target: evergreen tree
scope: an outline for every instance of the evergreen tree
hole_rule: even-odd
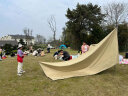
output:
[[[20,39],[18,43],[24,45],[25,45],[25,41],[24,43],[23,39]]]
[[[102,38],[103,40],[104,35],[103,28],[102,30],[101,24],[103,20],[104,16],[101,12],[101,8],[97,5],[93,5],[90,3],[86,5],[83,5],[77,4],[76,9],[71,10],[68,8],[66,16],[68,18],[68,22],[66,23],[66,27],[64,28],[63,33],[65,43],[66,43],[74,49],[76,49],[80,48],[81,45],[84,40],[87,44],[98,43]]]

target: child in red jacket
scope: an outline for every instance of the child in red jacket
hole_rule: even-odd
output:
[[[17,75],[20,76],[26,71],[23,71],[23,61],[24,55],[22,50],[23,46],[20,44],[19,43],[17,54],[18,67],[17,68]]]

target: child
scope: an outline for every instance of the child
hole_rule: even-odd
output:
[[[17,68],[17,75],[20,76],[26,71],[23,71],[23,61],[24,55],[22,50],[23,46],[20,44],[19,43],[17,54],[18,67]]]
[[[87,45],[84,41],[83,44],[81,47],[82,54],[87,52],[89,49],[89,45]]]
[[[53,54],[54,59],[56,60],[60,58],[59,52],[60,54],[61,50],[59,50]]]
[[[45,53],[43,49],[40,54],[42,55],[40,56],[45,56]]]

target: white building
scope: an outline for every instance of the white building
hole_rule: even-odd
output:
[[[28,45],[33,44],[34,45],[35,44],[35,40],[33,36],[29,36],[21,35],[8,35],[3,37],[2,38],[1,36],[0,41],[15,41],[19,42],[21,38],[23,41],[24,42],[26,42],[24,43]]]

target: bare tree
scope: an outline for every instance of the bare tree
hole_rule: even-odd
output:
[[[54,16],[52,15],[48,21],[49,26],[52,32],[53,32],[53,37],[54,43],[55,45],[56,37],[56,30],[57,32],[56,25],[56,21]]]
[[[104,7],[104,9],[106,16],[107,22],[109,25],[113,25],[112,24],[116,26],[117,27],[119,23],[120,23],[125,20],[126,17],[128,12],[127,11],[127,7],[126,9],[127,6],[123,3],[110,3],[112,4],[108,4],[108,5]]]
[[[26,28],[23,30],[26,37],[26,41],[27,45],[30,45],[30,41],[32,44],[32,33],[33,31],[28,28]]]
[[[47,40],[47,43],[49,43],[53,42],[53,37],[49,37]]]
[[[44,36],[40,35],[37,34],[36,39],[36,43],[41,44],[45,44],[46,42],[46,38]]]

